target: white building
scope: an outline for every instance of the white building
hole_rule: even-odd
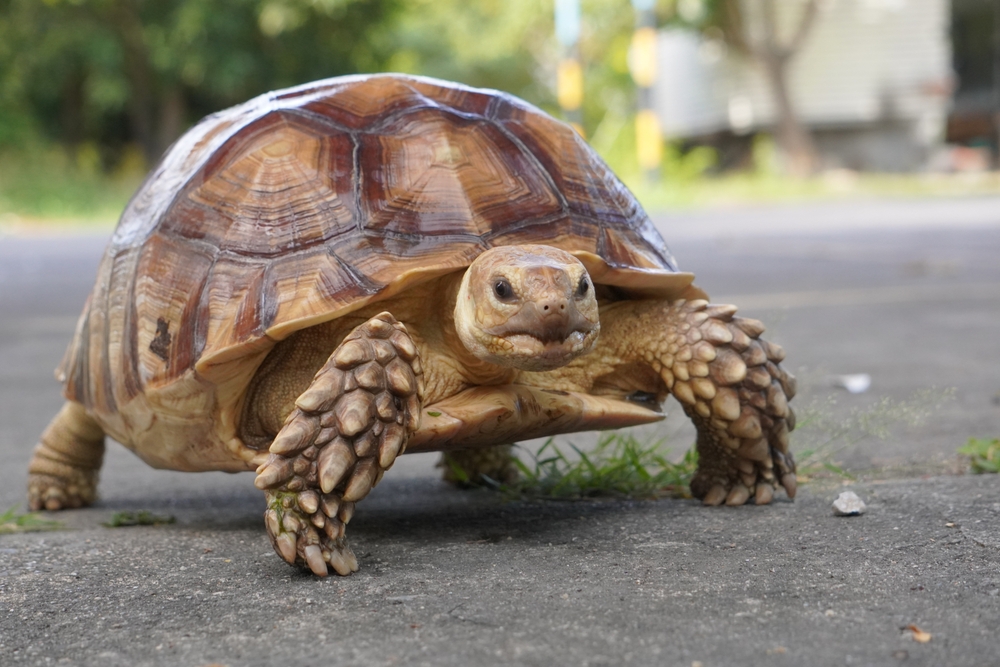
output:
[[[934,148],[943,142],[952,85],[951,49],[949,30],[949,0],[827,0],[821,3],[818,16],[803,46],[790,63],[788,83],[792,101],[801,119],[813,133],[824,167],[875,170],[913,170],[923,167]],[[722,43],[682,29],[662,30],[658,45],[658,79],[654,89],[655,104],[666,136],[685,139],[746,135],[773,127],[775,115],[767,82],[756,64]],[[785,40],[802,13],[802,0],[780,0],[776,2],[778,22]],[[748,10],[758,5],[746,3]]]

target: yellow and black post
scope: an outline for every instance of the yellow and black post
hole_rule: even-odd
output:
[[[653,87],[656,77],[656,45],[657,37],[655,13],[655,0],[631,0],[636,14],[636,25],[629,54],[629,67],[637,90],[636,141],[638,162],[649,181],[654,182],[658,179],[658,172],[662,156],[662,137],[659,121],[654,108]]]
[[[562,50],[562,54],[557,69],[557,98],[565,119],[583,136],[582,116],[583,88],[583,70],[580,62],[578,45],[581,21],[579,0],[555,0],[555,31]]]

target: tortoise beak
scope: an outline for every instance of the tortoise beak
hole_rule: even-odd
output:
[[[525,302],[519,310],[504,323],[484,331],[513,345],[519,352],[507,355],[512,359],[519,358],[515,365],[523,370],[544,371],[560,367],[591,349],[596,341],[600,330],[600,321],[590,321],[579,308],[572,298],[558,297]]]
[[[585,337],[591,333],[598,324],[587,319],[577,308],[571,299],[557,297],[527,302],[519,310],[502,325],[486,329],[487,333],[504,338],[516,335],[528,335],[546,344],[565,342],[573,333],[580,333]]]

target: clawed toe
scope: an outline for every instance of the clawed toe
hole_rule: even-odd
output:
[[[749,489],[741,483],[736,483],[729,492],[726,498],[726,505],[731,506],[739,506],[745,504],[751,495]]]
[[[728,493],[725,487],[717,485],[711,488],[702,500],[703,504],[711,506],[717,506],[722,504],[725,500]]]
[[[347,575],[358,570],[358,561],[344,539],[344,524],[349,521],[353,512],[354,503],[342,501],[333,494],[321,496],[312,491],[297,493],[267,492],[268,508],[265,514],[265,524],[275,550],[287,563],[307,568],[316,576],[327,576],[331,567],[338,575]]]
[[[728,506],[740,506],[746,504],[752,496],[755,505],[767,505],[773,501],[774,490],[771,484],[762,481],[756,484],[753,491],[741,482],[736,482],[729,488],[721,484],[714,485],[705,495],[702,499],[702,504],[710,506],[718,506],[724,504]],[[793,496],[793,492],[789,492],[789,496]]]
[[[709,304],[704,300],[677,301],[667,317],[666,345],[660,344],[660,373],[665,385],[679,401],[698,430],[699,471],[691,485],[692,493],[708,505],[742,506],[751,500],[758,505],[770,504],[779,483],[793,499],[796,488],[794,457],[789,451],[789,435],[795,425],[795,415],[787,403],[796,393],[796,380],[779,365],[786,355],[781,347],[760,338],[765,328],[759,321],[735,316],[735,307]]]
[[[309,568],[315,575],[323,577],[327,576],[328,572],[327,564],[323,556],[322,551],[318,545],[308,545],[303,549],[306,562]]]
[[[389,313],[381,313],[355,329],[337,348],[296,403],[270,447],[267,459],[259,466],[255,483],[267,496],[266,526],[276,552],[287,562],[308,569],[317,576],[328,576],[330,568],[342,576],[358,570],[357,560],[344,539],[344,529],[353,514],[355,503],[365,497],[404,449],[407,435],[418,426],[422,377],[416,349],[405,329]]]
[[[47,475],[30,475],[28,483],[28,505],[30,510],[35,511],[43,510],[54,511],[90,506],[96,499],[96,488],[97,484],[96,473],[81,472],[74,475],[75,479],[69,480]]]
[[[767,484],[760,484],[756,486],[755,497],[755,505],[763,505],[770,504],[773,498],[773,488]]]
[[[790,499],[794,499],[797,491],[797,479],[795,473],[787,473],[781,477],[781,484],[786,490],[787,495]]]

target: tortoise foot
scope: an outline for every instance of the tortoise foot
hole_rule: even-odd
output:
[[[266,492],[268,507],[265,521],[276,552],[289,563],[305,567],[321,577],[328,573],[327,564],[343,576],[357,569],[357,562],[344,540],[344,526],[352,517],[355,502],[365,497],[403,450],[408,434],[416,428],[419,419],[421,374],[415,346],[403,326],[387,313],[381,313],[358,327],[344,339],[298,400],[270,447],[268,459],[257,469],[256,487]]]
[[[265,524],[275,550],[287,563],[307,568],[316,576],[328,576],[330,568],[339,575],[346,576],[358,570],[358,563],[344,536],[345,527],[354,511],[354,502],[344,502],[340,493],[322,494],[309,490],[298,493],[277,491],[266,491],[267,505]]]
[[[54,511],[88,506],[96,502],[98,477],[97,471],[66,468],[65,476],[58,476],[43,474],[30,474],[28,480],[28,506],[33,511],[45,510]]]
[[[701,299],[674,304],[674,332],[669,345],[674,349],[669,364],[664,363],[662,374],[666,383],[696,426],[698,433],[699,468],[691,484],[692,494],[708,505],[743,505],[752,498],[757,505],[770,503],[779,484],[792,499],[796,492],[795,462],[789,449],[789,434],[795,425],[795,415],[787,403],[796,393],[796,379],[780,367],[784,352],[781,347],[759,338],[765,329],[759,320],[735,317],[736,307],[726,305],[711,305]]]
[[[731,506],[743,505],[752,499],[755,505],[769,504],[773,499],[775,490],[780,486],[784,487],[789,498],[794,498],[797,488],[794,462],[790,454],[771,450],[772,460],[768,462],[755,462],[737,458],[717,457],[715,462],[709,462],[700,465],[691,483],[692,496],[702,500],[703,504],[715,506],[725,504]],[[779,472],[776,476],[775,467]]]
[[[71,509],[90,505],[96,500],[99,471],[102,463],[105,448],[103,430],[86,412],[80,404],[67,402],[42,434],[29,465],[28,488],[28,505],[32,511]]]

